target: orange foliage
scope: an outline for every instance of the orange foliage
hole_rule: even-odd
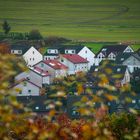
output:
[[[9,54],[10,52],[10,46],[8,44],[4,43],[0,43],[0,53],[3,54]]]

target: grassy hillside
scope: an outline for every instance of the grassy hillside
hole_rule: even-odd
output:
[[[23,0],[0,0],[0,25],[4,19],[8,20],[12,28],[12,31],[16,31],[21,32],[29,31],[32,29],[39,29],[43,35],[55,35],[69,38],[74,40],[91,41],[140,41],[140,0]]]

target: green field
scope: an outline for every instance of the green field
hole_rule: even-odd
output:
[[[140,42],[140,0],[0,0],[0,23],[1,25],[4,19],[8,20],[12,28],[12,31],[21,32],[27,32],[33,29],[39,29],[43,35],[48,36],[53,35],[65,37],[73,40],[88,41],[118,41],[116,42],[124,41],[133,41]]]

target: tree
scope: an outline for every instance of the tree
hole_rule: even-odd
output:
[[[10,47],[8,43],[0,43],[0,54],[9,54],[10,52]]]
[[[39,30],[34,29],[35,30],[31,30],[29,33],[28,39],[31,40],[38,40],[42,39],[42,36],[40,32],[39,31]]]
[[[8,22],[7,23],[6,19],[2,25],[3,29],[5,34],[8,34],[11,29],[11,28]]]

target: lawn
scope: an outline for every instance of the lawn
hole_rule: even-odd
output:
[[[44,36],[48,36],[53,35],[65,37],[73,40],[84,41],[111,41],[115,42],[128,41],[140,42],[140,1],[138,0],[96,0],[54,0],[29,0],[31,1],[23,0],[0,0],[0,24],[2,24],[5,18],[11,25],[12,31],[21,32],[27,32],[33,29],[39,29]]]

